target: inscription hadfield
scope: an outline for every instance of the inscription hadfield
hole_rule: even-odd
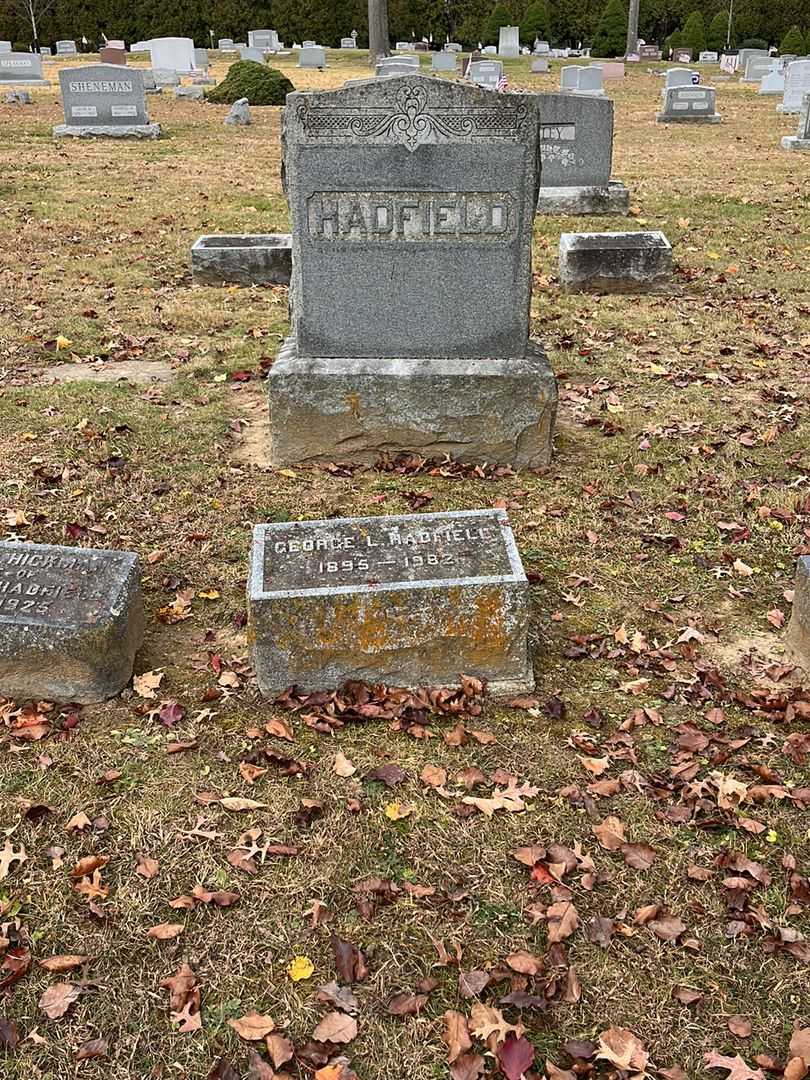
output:
[[[511,194],[503,192],[474,192],[452,193],[413,192],[315,192],[307,200],[309,234],[315,240],[374,241],[416,241],[458,239],[471,239],[490,242],[512,241],[517,235],[517,219]]]
[[[93,605],[102,603],[107,582],[102,567],[94,557],[83,552],[81,557],[36,552],[14,551],[0,551],[0,618],[17,618],[23,616],[34,616],[60,622],[63,618],[70,622],[94,617]],[[73,605],[86,603],[92,606],[80,615]]]

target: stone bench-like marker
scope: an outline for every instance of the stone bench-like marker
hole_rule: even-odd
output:
[[[672,270],[672,251],[670,243],[661,231],[641,232],[563,233],[560,238],[559,255],[560,283],[566,292],[639,293],[658,291],[670,281]]]
[[[264,235],[245,234],[241,235],[203,235],[191,247],[191,264],[193,280],[197,284],[221,286],[225,284],[260,285],[268,284],[289,285],[292,271],[292,237],[288,234],[270,234]]]
[[[42,699],[87,704],[102,701],[119,693],[132,676],[135,655],[143,640],[144,620],[137,555],[127,552],[10,542],[0,543],[0,694],[14,700]]]
[[[53,137],[110,137],[157,138],[161,131],[159,123],[150,123],[146,109],[143,74],[139,70],[107,64],[98,64],[64,69],[58,74],[66,123],[53,127]]]
[[[529,623],[528,584],[505,511],[489,510],[257,525],[254,530],[248,596],[253,661],[261,694],[271,698],[293,685],[304,691],[332,689],[351,679],[407,687],[458,685],[462,673],[487,680],[491,692],[509,694],[530,691],[535,685],[526,642]]]
[[[804,95],[800,117],[797,135],[783,137],[781,143],[782,149],[797,151],[810,151],[810,93]]]
[[[810,556],[802,556],[798,558],[792,615],[786,637],[787,653],[809,672],[810,670]]]
[[[665,91],[663,111],[656,115],[656,123],[719,123],[722,119],[721,115],[716,113],[716,90],[710,86],[679,86],[671,87]]]

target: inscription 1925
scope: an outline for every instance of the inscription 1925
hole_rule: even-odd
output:
[[[310,237],[315,240],[372,241],[439,241],[451,239],[491,242],[509,242],[517,236],[517,217],[512,196],[504,192],[314,192],[307,201],[308,228]]]
[[[24,623],[30,621],[54,625],[72,625],[92,623],[98,618],[110,593],[112,563],[97,553],[80,549],[67,554],[66,549],[14,544],[0,544],[0,620]]]

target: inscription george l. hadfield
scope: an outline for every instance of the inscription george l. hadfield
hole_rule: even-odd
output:
[[[314,192],[307,201],[308,231],[313,240],[396,241],[417,241],[451,239],[474,239],[482,241],[511,241],[517,236],[517,217],[512,196],[502,192],[466,192],[450,193],[416,192]]]

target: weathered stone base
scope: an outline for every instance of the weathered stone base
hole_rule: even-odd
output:
[[[783,149],[795,151],[810,151],[810,139],[802,139],[797,136],[784,136],[781,141],[781,145]]]
[[[517,468],[537,468],[550,462],[558,396],[555,379],[542,348],[531,342],[526,357],[507,359],[403,359],[299,358],[295,340],[287,339],[269,375],[270,459],[275,466],[307,461],[334,460],[376,461],[381,454],[410,451],[429,456],[449,455],[463,461],[508,463]]]
[[[12,89],[22,87],[29,87],[50,88],[53,83],[49,80],[43,79],[39,80],[35,79],[17,79],[13,80],[0,80],[0,89]]]
[[[292,269],[292,237],[288,234],[257,234],[223,235],[215,234],[200,236],[191,249],[191,264],[193,280],[197,284],[220,286],[231,283],[246,285],[276,284],[289,285]]]
[[[410,688],[457,686],[463,674],[486,680],[489,692],[498,696],[532,691],[535,680],[528,652],[529,588],[504,511],[469,511],[395,518],[351,519],[255,526],[248,589],[249,635],[257,681],[263,695],[272,699],[293,685],[305,692],[332,690],[351,680]],[[506,545],[512,554],[500,573],[484,570],[481,576],[458,576],[450,544],[430,543],[398,548],[362,548],[363,535],[380,537],[387,525],[406,540],[429,534],[440,520],[461,538],[482,528],[493,538],[468,544]],[[298,588],[272,587],[283,571],[273,560],[285,557],[270,554],[300,533],[300,544],[338,533],[358,540],[352,551],[338,551],[339,562],[330,564],[328,554],[304,556],[306,571]],[[372,577],[376,551],[401,563],[390,575],[380,569],[382,580],[330,586],[319,566],[340,566],[343,559],[370,567],[357,576]],[[403,565],[415,556],[424,564],[429,552],[438,565],[425,576]]]
[[[719,123],[723,120],[721,114],[704,115],[691,115],[675,116],[664,113],[656,113],[656,123],[681,123],[704,124],[714,124]]]
[[[147,125],[109,126],[77,125],[58,125],[53,128],[53,134],[54,138],[69,137],[90,137],[137,138],[158,138],[161,133],[160,125],[156,123],[151,123]]]
[[[626,215],[629,210],[630,192],[622,182],[611,181],[607,185],[595,186],[540,187],[537,208],[538,213],[548,215],[591,216],[604,215]]]
[[[98,614],[91,620],[62,621],[25,613],[23,606],[14,616],[0,618],[0,695],[20,702],[32,699],[85,704],[100,702],[117,695],[132,677],[134,660],[144,636],[144,616],[137,555],[126,552],[102,552],[47,545],[1,544],[6,555],[10,548],[26,554],[74,556],[79,550],[84,561],[101,560],[115,565],[114,587],[109,604],[98,603]],[[70,588],[71,576],[99,572],[92,566],[76,571],[65,571],[65,584]],[[36,587],[38,571],[34,570],[24,580],[24,588]]]

